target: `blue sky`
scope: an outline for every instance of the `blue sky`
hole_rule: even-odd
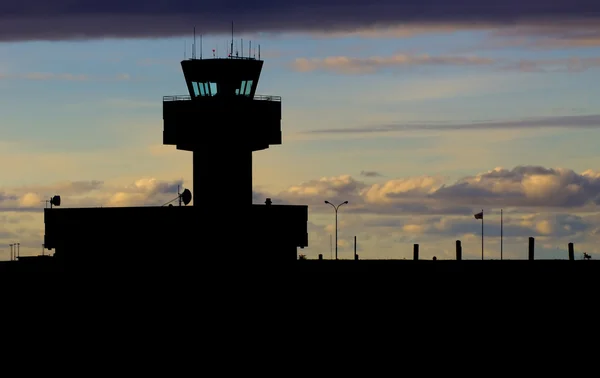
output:
[[[322,201],[351,202],[340,210],[340,257],[351,257],[353,235],[358,236],[360,255],[366,258],[411,258],[413,243],[420,243],[422,258],[452,258],[455,239],[462,239],[464,257],[480,258],[480,224],[472,215],[484,208],[486,215],[486,256],[499,257],[499,211],[505,209],[504,254],[513,258],[526,258],[527,236],[537,237],[539,258],[566,257],[567,242],[575,242],[577,252],[600,254],[597,201],[600,194],[600,149],[596,141],[600,135],[599,40],[579,43],[547,28],[522,31],[516,27],[442,28],[418,26],[375,28],[332,34],[305,32],[300,33],[237,34],[235,39],[260,45],[265,64],[257,93],[283,96],[283,144],[254,154],[254,184],[257,195],[281,202],[310,205],[310,247],[301,252],[311,257],[330,254],[330,236],[333,232],[333,210]],[[183,180],[183,185],[191,189],[191,154],[162,145],[162,96],[187,93],[180,67],[185,43],[190,57],[191,31],[188,37],[170,38],[0,43],[0,251],[0,258],[8,259],[8,243],[21,242],[23,254],[38,254],[43,240],[43,200],[54,194],[61,194],[65,206],[118,206],[161,203],[177,195],[164,189],[164,184]],[[203,37],[204,56],[209,58],[213,47],[223,56],[228,39],[227,35]],[[345,132],[312,132],[347,128]],[[366,178],[363,172],[377,172]]]

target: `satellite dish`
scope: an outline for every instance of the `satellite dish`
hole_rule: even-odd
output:
[[[189,189],[185,189],[181,194],[181,198],[184,204],[184,205],[188,205],[191,202],[192,198],[192,194],[190,190]]]
[[[61,202],[61,197],[58,195],[56,195],[52,197],[50,201],[52,205],[56,206],[60,206]]]

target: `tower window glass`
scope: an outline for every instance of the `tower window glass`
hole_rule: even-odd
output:
[[[240,86],[241,87],[235,90],[236,95],[249,96],[251,92],[252,88],[253,81],[251,80],[247,80],[249,81],[242,81]]]
[[[218,92],[218,87],[217,83],[213,82],[192,82],[192,85],[195,97],[202,96],[200,97],[207,96],[215,96]]]
[[[253,84],[253,80],[250,80],[246,82],[245,93],[243,93],[247,96],[249,96],[251,93],[252,88]]]

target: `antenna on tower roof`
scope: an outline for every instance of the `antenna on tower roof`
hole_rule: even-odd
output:
[[[260,43],[258,46],[258,58],[260,61]]]
[[[231,33],[232,37],[231,42],[231,57],[233,57],[233,52],[234,36],[234,29],[233,22],[232,20],[231,27]]]
[[[194,25],[193,32],[193,41],[194,41],[192,46],[192,59],[195,59],[196,55],[196,36],[195,31],[196,29]]]
[[[203,57],[202,37],[202,33],[200,36],[200,46],[201,50],[200,59],[204,58]]]

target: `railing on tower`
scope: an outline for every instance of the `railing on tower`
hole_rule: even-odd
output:
[[[176,95],[172,96],[164,96],[163,98],[163,102],[180,101],[191,101],[192,97],[189,95]],[[255,95],[253,100],[266,101],[272,101],[281,102],[281,96],[259,95]]]

